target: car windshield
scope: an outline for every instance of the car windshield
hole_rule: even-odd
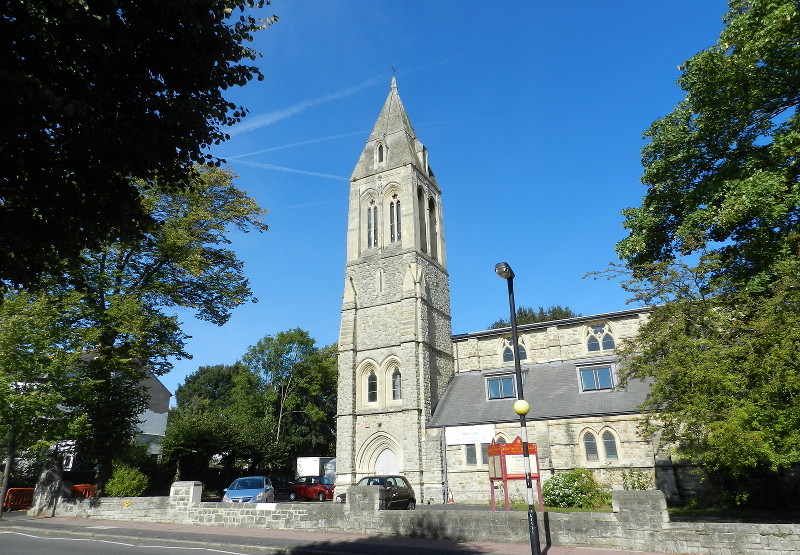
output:
[[[357,486],[378,485],[384,485],[385,479],[381,477],[365,477],[360,480],[357,484]]]
[[[319,483],[323,485],[331,485],[333,484],[331,480],[325,477],[319,477],[318,480]]]
[[[261,477],[249,477],[245,478],[240,478],[235,480],[230,486],[229,490],[239,490],[260,489],[264,489],[264,479]]]

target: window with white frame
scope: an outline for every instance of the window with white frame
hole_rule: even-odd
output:
[[[614,386],[614,374],[612,366],[608,365],[578,368],[580,388],[581,392],[611,391]]]
[[[507,375],[486,377],[487,397],[490,400],[512,398],[516,398],[514,375]]]

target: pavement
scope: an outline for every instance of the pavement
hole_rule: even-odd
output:
[[[531,554],[531,546],[526,543],[485,542],[457,542],[419,538],[357,535],[326,532],[322,530],[311,532],[305,531],[167,524],[64,517],[30,517],[23,511],[4,512],[0,521],[0,535],[10,533],[71,537],[89,537],[100,540],[173,544],[244,553],[265,553],[293,555],[366,554],[393,555],[397,554],[420,553],[435,555],[468,555],[477,554],[516,555]],[[547,555],[667,555],[662,553],[565,546],[542,546],[541,553]]]

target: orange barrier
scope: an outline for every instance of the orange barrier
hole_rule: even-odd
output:
[[[79,484],[72,486],[72,492],[71,497],[76,498],[91,498],[95,497],[95,489],[93,485],[89,484]]]
[[[34,488],[8,488],[3,504],[3,509],[27,509],[31,508],[33,501]]]

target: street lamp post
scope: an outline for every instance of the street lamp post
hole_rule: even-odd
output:
[[[502,262],[495,265],[495,271],[499,277],[507,281],[510,312],[510,320],[512,331],[512,344],[515,368],[517,393],[517,400],[514,404],[514,409],[520,418],[520,435],[523,447],[524,466],[527,490],[529,534],[530,533],[531,552],[534,555],[541,555],[540,547],[537,517],[535,513],[532,486],[528,439],[527,434],[526,415],[529,411],[529,403],[524,400],[521,367],[520,362],[518,337],[513,285],[514,272],[507,263]]]

